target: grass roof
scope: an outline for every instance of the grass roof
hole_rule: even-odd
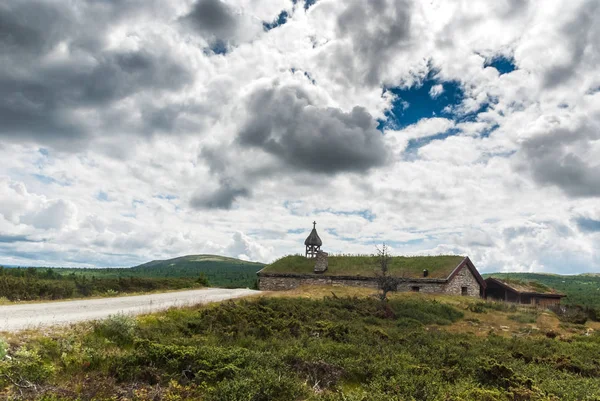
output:
[[[558,293],[555,290],[541,283],[534,281],[527,281],[511,278],[501,278],[497,276],[492,276],[492,278],[501,282],[519,292],[524,293],[556,294],[554,293]]]
[[[464,256],[448,255],[442,256],[426,256],[406,257],[400,256],[392,257],[388,265],[390,274],[401,277],[410,278],[422,278],[424,268],[429,271],[428,278],[441,279],[447,278],[450,274],[463,260]],[[348,256],[330,256],[328,258],[328,268],[324,275],[329,276],[354,276],[373,277],[379,269],[377,256],[370,255]],[[270,273],[312,274],[316,259],[309,259],[301,255],[290,255],[282,258],[265,267],[261,272]]]

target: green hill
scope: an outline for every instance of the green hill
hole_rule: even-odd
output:
[[[255,285],[257,271],[265,265],[257,262],[250,262],[234,258],[214,255],[189,255],[166,260],[156,260],[127,269],[118,269],[127,274],[140,275],[148,277],[196,277],[202,272],[209,280],[211,286],[230,287],[251,287]]]
[[[482,275],[485,277],[493,277],[501,279],[528,281],[537,282],[567,295],[563,302],[566,304],[574,304],[587,306],[596,308],[600,308],[600,274],[562,275],[538,273],[492,273]]]

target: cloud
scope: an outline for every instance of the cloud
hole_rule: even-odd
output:
[[[111,25],[97,22],[109,17],[97,11],[93,3],[82,5],[78,13],[59,2],[10,1],[0,7],[0,61],[5,66],[0,73],[0,86],[4,89],[0,103],[0,119],[4,122],[0,128],[0,137],[17,142],[25,140],[47,144],[64,149],[81,149],[99,134],[113,133],[116,125],[122,131],[127,121],[124,117],[118,125],[114,109],[121,101],[145,94],[178,91],[186,84],[193,82],[193,77],[187,67],[166,47],[155,39],[154,46],[114,46],[109,39]],[[129,115],[135,114],[136,105],[130,102]],[[102,10],[111,10],[119,5],[109,3]],[[87,33],[95,30],[95,37]]]
[[[251,40],[262,31],[262,23],[239,10],[220,0],[197,0],[193,5],[189,13],[182,17],[181,21],[206,39],[214,51],[218,48]]]
[[[535,181],[542,185],[552,185],[559,188],[569,195],[575,197],[600,196],[600,165],[594,148],[589,146],[590,142],[600,140],[600,115],[584,116],[578,121],[549,119],[542,127],[536,129],[536,134],[523,142],[519,166],[530,171]],[[545,128],[549,130],[539,132]]]
[[[246,197],[250,195],[250,191],[245,188],[232,186],[232,184],[228,182],[223,182],[219,188],[211,192],[206,193],[204,189],[199,191],[191,198],[190,204],[193,208],[204,209],[231,209],[236,200],[241,197]]]
[[[290,169],[327,174],[346,172],[364,173],[371,168],[385,165],[388,161],[389,154],[373,117],[362,107],[356,106],[349,112],[331,107],[321,107],[315,105],[311,95],[303,88],[296,86],[280,86],[276,86],[256,89],[249,97],[246,106],[249,117],[240,130],[237,142],[242,147],[246,146],[260,149],[275,156]]]
[[[0,234],[0,243],[4,243],[5,244],[9,243],[24,242],[28,242],[32,241],[26,236],[22,235],[4,235]]]
[[[582,65],[588,64],[588,68],[593,66],[598,60],[600,47],[596,38],[600,35],[600,31],[597,22],[600,17],[600,7],[597,1],[585,1],[571,18],[561,26],[561,38],[555,44],[562,50],[558,52],[554,51],[558,55],[565,55],[561,58],[551,58],[547,69],[545,72],[543,83],[546,88],[553,88],[561,84],[565,83],[580,72]]]
[[[49,203],[41,209],[30,214],[25,215],[21,218],[21,222],[37,228],[48,230],[49,229],[60,230],[69,226],[76,224],[77,209],[75,205],[68,201],[58,200]]]
[[[433,85],[430,89],[429,93],[430,97],[434,99],[436,98],[444,92],[444,88],[442,84],[436,84],[438,85]]]
[[[259,243],[253,240],[242,232],[236,231],[232,237],[232,241],[226,249],[226,253],[243,260],[256,261],[262,261],[269,260],[273,250],[263,246]]]
[[[396,1],[383,0],[366,2],[358,0],[343,2],[347,6],[338,16],[336,22],[336,42],[327,48],[329,67],[336,70],[349,81],[378,86],[385,78],[392,61],[409,50],[416,40],[412,31],[414,11],[412,2],[408,0]]]

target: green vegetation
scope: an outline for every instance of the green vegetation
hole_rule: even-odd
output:
[[[391,257],[388,263],[390,275],[402,277],[422,277],[424,268],[428,270],[430,278],[447,278],[454,269],[460,264],[465,257],[461,256],[449,255],[445,256]],[[374,277],[379,268],[379,263],[376,255],[329,255],[328,260],[328,270],[323,274],[332,276],[349,275],[356,275]],[[286,273],[309,274],[313,272],[314,260],[308,259],[300,255],[291,255],[282,258],[265,267],[263,271],[271,273]]]
[[[493,277],[499,280],[520,292],[533,292],[545,294],[548,293],[556,293],[555,289],[548,287],[548,286],[536,281],[528,281],[520,279],[514,278],[507,278]]]
[[[243,261],[243,260],[213,255],[191,255],[167,260],[159,260],[150,262],[130,268],[81,269],[77,268],[55,268],[55,272],[64,275],[72,274],[108,278],[131,277],[160,278],[192,278],[197,279],[202,272],[213,287],[238,288],[254,287],[256,282],[256,273],[265,265],[260,263]]]
[[[517,280],[541,284],[546,287],[549,287],[568,296],[560,303],[571,305],[583,305],[590,308],[600,310],[600,276],[587,274],[583,275],[574,275],[570,276],[533,273],[494,273],[483,275],[486,277],[494,277],[504,281],[509,280]]]
[[[596,400],[600,395],[600,335],[573,335],[565,341],[542,334],[508,338],[493,334],[452,333],[443,327],[462,323],[463,312],[450,305],[424,297],[391,297],[386,312],[376,298],[336,297],[316,300],[303,298],[260,298],[164,312],[133,319],[119,315],[98,323],[83,325],[53,333],[9,340],[8,357],[0,361],[0,386],[6,399],[13,397],[31,400],[127,400],[297,401],[478,400]]]
[[[191,278],[164,278],[142,277],[99,277],[73,273],[66,275],[56,273],[56,269],[16,268],[0,268],[0,297],[13,301],[52,300],[71,298],[95,296],[114,296],[120,294],[195,288],[205,286],[207,281],[201,277]]]
[[[193,255],[162,261],[154,261],[131,268],[106,268],[102,269],[78,268],[0,268],[0,297],[4,297],[11,301],[22,300],[49,300],[93,296],[112,296],[125,293],[133,293],[153,291],[185,289],[206,286],[233,288],[256,287],[256,273],[264,265],[257,263],[211,255]]]

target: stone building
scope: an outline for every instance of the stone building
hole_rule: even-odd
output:
[[[331,256],[320,250],[322,242],[316,231],[316,223],[313,223],[313,229],[305,241],[306,249],[305,256],[297,255],[287,256],[268,265],[258,272],[259,290],[289,290],[304,285],[318,285],[351,286],[378,288],[377,279],[377,260],[375,256]],[[398,291],[409,291],[429,293],[439,293],[480,297],[485,296],[486,283],[468,257],[450,255],[446,256],[392,257],[389,262],[389,273],[399,279]]]
[[[502,280],[498,278],[486,278],[486,287],[487,285],[486,296],[487,299],[496,300],[543,307],[555,305],[559,305],[561,300],[566,295],[558,293],[554,290],[539,284],[512,280]]]

